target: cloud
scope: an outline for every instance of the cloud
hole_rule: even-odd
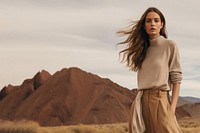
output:
[[[103,77],[107,77],[123,86],[130,88],[137,88],[136,73],[128,71],[124,64],[120,64],[118,58],[118,52],[125,47],[121,46],[116,48],[116,44],[124,39],[116,37],[115,32],[121,28],[128,26],[130,21],[139,19],[144,10],[150,6],[158,7],[164,14],[166,18],[169,38],[175,41],[179,47],[184,77],[183,83],[184,93],[190,89],[197,89],[200,85],[200,81],[199,77],[200,73],[198,69],[200,65],[198,61],[200,57],[199,51],[200,47],[199,43],[200,29],[198,26],[200,19],[197,14],[200,10],[198,6],[200,2],[196,0],[192,1],[182,0],[172,1],[174,2],[152,0],[136,1],[129,0],[125,1],[117,0],[103,0],[99,1],[95,0],[86,0],[82,1],[74,0],[25,0],[13,1],[1,0],[0,11],[1,11],[0,18],[1,21],[0,26],[0,58],[2,65],[0,72],[1,86],[8,84],[20,84],[25,78],[31,78],[37,72],[44,69],[53,73],[65,67],[77,66],[85,70],[99,75]]]

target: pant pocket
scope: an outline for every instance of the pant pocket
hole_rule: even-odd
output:
[[[170,101],[167,101],[167,107],[169,112],[174,116],[175,116],[175,113],[171,106],[172,105],[168,102]]]

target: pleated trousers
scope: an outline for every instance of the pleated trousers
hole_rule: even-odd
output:
[[[182,133],[181,129],[180,128],[176,119],[175,114],[172,109],[170,103],[169,99],[169,95],[168,91],[161,90],[157,89],[153,90],[149,89],[150,90],[145,90],[143,91],[143,95],[141,99],[142,105],[142,112],[143,118],[145,125],[145,132],[143,133]]]

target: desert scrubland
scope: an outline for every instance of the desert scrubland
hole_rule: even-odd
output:
[[[21,121],[2,121],[1,119],[0,124],[0,133],[127,133],[128,131],[128,123],[118,123],[114,124],[90,125],[85,125],[79,124],[81,125],[67,126],[60,126],[48,127],[44,127],[40,126],[37,122],[23,120]],[[180,125],[183,132],[184,133],[200,133],[200,119],[198,118],[185,118],[183,119],[178,121]]]

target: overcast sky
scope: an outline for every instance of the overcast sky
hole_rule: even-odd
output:
[[[138,20],[144,11],[150,6],[154,6],[161,10],[165,16],[167,23],[167,27],[169,38],[177,43],[181,57],[181,61],[183,72],[183,78],[180,95],[187,96],[200,97],[200,73],[199,69],[200,65],[200,25],[200,15],[199,0],[175,0],[177,1],[156,0],[81,0],[0,0],[0,61],[1,65],[0,74],[0,89],[9,84],[16,85],[20,85],[26,78],[31,78],[39,71],[44,69],[53,74],[63,68],[67,68],[75,66],[104,78],[108,78],[122,86],[126,87],[130,89],[137,88],[136,78],[136,74],[125,67],[125,64],[120,64],[118,58],[118,52],[124,48],[123,46],[116,47],[116,44],[124,39],[117,36],[115,32],[121,28],[128,26],[131,20]]]

